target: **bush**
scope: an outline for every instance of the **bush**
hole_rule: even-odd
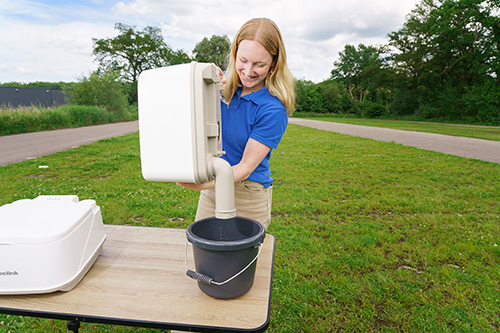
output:
[[[462,98],[462,100],[465,106],[465,113],[473,118],[477,122],[483,124],[487,124],[495,126],[500,126],[500,87],[493,83],[483,86],[471,88]]]
[[[339,83],[332,80],[327,80],[318,84],[320,91],[324,98],[324,104],[326,108],[328,113],[348,114],[353,112],[352,105],[352,100],[342,84]]]
[[[108,112],[101,107],[93,106],[66,105],[60,108],[62,111],[67,113],[71,119],[72,127],[85,126],[115,122],[117,117],[114,113]]]
[[[338,83],[332,80],[328,80],[318,84],[315,84],[310,81],[298,80],[296,83],[296,112],[315,113],[319,114],[334,113],[346,114],[352,112],[352,102],[344,88]]]
[[[100,107],[93,106],[71,105],[64,105],[53,109],[39,108],[22,108],[11,110],[4,110],[0,112],[0,135],[7,135],[55,129],[103,124],[112,122],[136,119],[136,109],[127,107],[126,112],[119,115],[107,111]]]
[[[314,112],[323,113],[327,111],[324,105],[323,97],[316,85],[312,81],[297,80],[295,89],[296,97],[296,112]]]
[[[378,118],[385,114],[387,110],[386,107],[380,104],[369,101],[365,101],[361,103],[360,102],[361,114],[362,116],[368,118]]]
[[[341,115],[334,113],[325,113],[305,112],[294,112],[293,115],[293,117],[298,118],[322,118],[341,117],[345,117],[345,115]]]
[[[68,127],[72,126],[71,125],[71,120],[69,116],[64,112],[59,111],[61,110],[52,110],[48,109],[48,110],[41,112],[38,118],[38,123],[39,129],[44,130],[50,130]]]
[[[79,82],[74,84],[69,92],[71,96],[70,102],[77,105],[98,106],[117,114],[122,114],[126,113],[128,106],[127,96],[124,91],[124,85],[118,81],[118,75],[112,72],[107,72],[102,74],[92,73],[89,78],[83,77]]]
[[[29,115],[22,114],[12,119],[13,118],[9,119],[8,117],[6,123],[8,127],[2,130],[6,132],[6,134],[11,134],[29,132],[34,131],[33,129],[38,127],[36,123],[33,121],[38,119],[37,118],[33,118],[28,116]]]
[[[418,108],[415,113],[415,115],[416,119],[427,120],[435,119],[439,119],[440,115],[439,109],[435,107],[425,104],[421,104]]]

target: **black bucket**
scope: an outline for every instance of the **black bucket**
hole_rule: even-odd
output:
[[[199,288],[208,295],[216,298],[227,299],[239,297],[249,291],[253,285],[257,258],[260,253],[262,243],[265,237],[265,228],[258,222],[250,219],[239,217],[228,219],[219,219],[213,217],[193,222],[187,229],[187,240],[193,244],[193,250],[196,272],[187,269],[187,275],[198,281]]]

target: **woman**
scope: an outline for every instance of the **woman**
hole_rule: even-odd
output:
[[[232,166],[235,184],[235,198],[237,215],[258,221],[267,229],[271,219],[272,183],[269,161],[272,149],[276,149],[286,129],[288,122],[288,113],[293,112],[295,100],[293,78],[287,66],[285,49],[281,34],[275,23],[268,19],[260,18],[250,20],[242,26],[235,37],[231,47],[228,69],[225,77],[221,72],[221,82],[225,84],[221,112],[223,149],[226,153],[223,157]],[[196,220],[214,216],[215,204],[214,181],[202,184],[192,184],[180,183],[177,185],[196,190],[201,190]]]

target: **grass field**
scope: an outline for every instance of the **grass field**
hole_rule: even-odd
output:
[[[290,125],[278,150],[274,152],[271,161],[274,179],[273,216],[269,231],[277,238],[269,332],[496,332],[500,330],[500,165],[431,152],[409,147]],[[146,182],[141,178],[138,135],[133,134],[0,168],[1,183],[0,205],[24,198],[33,198],[41,194],[76,194],[82,199],[94,198],[101,207],[105,223],[185,228],[194,220],[198,194],[169,183]],[[66,323],[61,321],[0,315],[0,332],[66,332]],[[137,332],[136,328],[83,323],[80,332]],[[143,332],[158,332],[154,330],[139,330]]]
[[[473,138],[500,141],[500,126],[482,126],[472,125],[450,124],[437,123],[415,122],[391,120],[352,118],[328,117],[307,117],[311,119],[359,125],[380,127],[404,130],[415,131],[432,133],[456,136],[472,137]]]

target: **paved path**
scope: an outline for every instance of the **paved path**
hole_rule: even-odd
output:
[[[399,143],[405,145],[469,158],[473,158],[496,163],[500,163],[500,141],[494,141],[409,131],[337,123],[296,118],[290,118],[290,123],[330,131],[382,141]],[[0,136],[0,166],[23,161],[29,159],[42,156],[92,143],[102,139],[124,135],[138,131],[138,121],[128,122],[58,130],[21,134],[6,136]]]
[[[20,162],[29,159],[63,151],[83,145],[92,143],[103,139],[120,136],[138,131],[138,121],[125,122],[93,126],[29,133],[4,136],[0,136],[0,166]]]
[[[396,130],[376,127],[355,125],[296,118],[289,118],[290,123],[314,128],[322,130],[331,131],[349,135],[372,139],[380,141],[392,142],[438,152],[497,163],[500,163],[500,141],[495,141],[478,139],[444,135],[411,131]]]

